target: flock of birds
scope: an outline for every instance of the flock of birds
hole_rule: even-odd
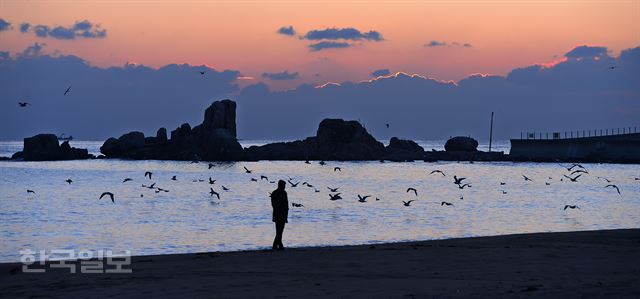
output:
[[[575,183],[582,177],[590,174],[588,170],[580,164],[573,164],[569,166],[560,165],[567,170],[559,180]],[[232,189],[220,184],[216,184],[217,180],[209,176],[208,181],[203,179],[195,179],[191,182],[205,182],[209,184],[209,196],[221,200],[221,193],[213,188],[226,192]],[[141,184],[141,188],[152,190],[156,193],[165,192],[170,192],[170,190],[159,187],[153,181],[154,174],[150,171],[146,171],[143,176],[152,184]],[[286,180],[289,188],[307,187],[317,194],[322,191],[315,185],[307,181],[301,182],[290,177]],[[244,173],[250,175],[250,182],[266,181],[271,184],[276,184],[276,180],[270,180],[266,175],[254,176],[254,171],[243,165]],[[468,178],[452,175],[453,183],[458,189],[462,190],[473,187]],[[337,187],[327,186],[329,199],[331,201],[343,200],[341,187]],[[401,203],[406,207],[410,207],[412,203],[418,201],[418,189],[414,187],[407,187],[405,193],[415,196],[415,199],[404,201]],[[607,183],[603,188],[615,190],[621,196],[620,188],[609,179],[604,177],[596,176],[597,179]],[[372,195],[364,194],[357,194],[357,201],[361,203],[366,203],[368,198],[375,198],[375,201],[380,201],[380,198]],[[110,191],[106,191],[99,195],[99,199],[108,198],[115,204],[116,195]],[[447,177],[446,173],[440,169],[430,170],[429,175],[438,175],[442,177]],[[566,204],[562,210],[573,209],[580,209],[579,205],[571,204]],[[446,201],[435,202],[441,206],[448,206],[455,207],[454,203]],[[295,208],[304,208],[304,204],[293,202],[290,205]],[[526,182],[534,182],[534,180],[522,173],[522,179]],[[127,177],[122,180],[123,185],[135,180]],[[342,172],[342,167],[333,167],[333,172]],[[548,177],[548,179],[545,183],[547,186],[551,184],[552,177]],[[36,194],[35,190],[27,189],[27,194]],[[209,162],[208,167],[209,171],[216,165]],[[70,178],[64,182],[71,185],[74,181]],[[177,175],[171,177],[171,181],[178,181]],[[320,160],[319,164],[322,166],[326,165],[326,162]],[[504,186],[508,183],[500,182],[500,186]],[[503,194],[507,194],[507,190],[500,190]],[[464,195],[460,195],[460,200],[464,200]],[[311,164],[311,161],[305,161],[306,164]],[[141,193],[139,197],[145,197]],[[198,161],[194,161],[191,163],[198,163]],[[635,178],[637,182],[640,178]]]

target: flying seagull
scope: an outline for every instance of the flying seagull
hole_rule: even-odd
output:
[[[21,107],[27,107],[25,106],[30,105],[30,103],[26,102],[18,102],[18,105]]]
[[[308,159],[303,163],[307,164],[311,164],[311,163]]]
[[[210,188],[210,196],[216,195],[219,200],[220,198],[219,192],[218,194],[217,192],[212,189],[214,188]]]
[[[454,206],[454,204],[452,203],[447,202],[443,201],[441,202],[441,206],[445,206],[443,205],[450,206]]]
[[[64,182],[68,182],[66,183],[71,184],[73,181],[74,180],[68,179]]]
[[[299,183],[300,182],[293,184],[295,183],[292,183],[289,179],[288,181],[292,188],[293,187],[297,187]]]
[[[565,205],[563,210],[566,210],[567,208],[574,209],[580,209],[578,206],[574,205]]]
[[[577,182],[577,179],[583,174],[580,174],[574,177],[573,178],[566,175],[563,176],[567,178],[570,179],[570,181],[575,182]]]
[[[620,194],[621,194],[619,189],[616,185],[612,184],[608,184],[610,185],[606,185],[605,188],[610,187],[615,188],[620,196]]]
[[[463,178],[457,178],[456,174],[455,176],[454,174],[454,184],[460,185],[462,181],[466,179],[467,178],[461,177]]]
[[[585,169],[582,165],[578,164],[574,164],[566,169],[569,171],[570,171],[574,170],[572,169],[576,167],[580,168]]]
[[[31,193],[36,194],[36,192],[32,190],[28,189],[27,190],[26,189],[27,193]]]
[[[132,181],[132,179],[130,178],[125,178],[122,183],[129,182],[127,181]]]
[[[459,189],[464,189],[466,187],[472,187],[470,184],[466,183],[465,184],[459,185],[458,184]]]
[[[65,96],[69,93],[71,89],[71,84],[66,90],[63,95]]]
[[[257,182],[258,180],[255,178],[251,178],[252,183],[253,182]]]
[[[332,201],[338,200],[343,198],[339,195],[342,193],[337,193],[335,194],[329,194],[331,202]]]
[[[341,173],[341,168],[339,167],[334,167],[334,173],[336,171],[340,171]]]
[[[103,192],[100,197],[99,199],[101,199],[105,196],[109,196],[113,203],[115,203],[114,198],[114,194],[110,192]]]
[[[223,190],[224,191],[229,191],[229,188],[225,187],[226,186],[221,185],[221,187]]]
[[[571,171],[571,175],[573,175],[577,173],[583,173],[588,174],[589,172],[585,170],[581,169],[577,169],[579,170],[576,170],[572,172]]]
[[[359,203],[360,202],[364,202],[362,203],[366,202],[366,200],[369,196],[370,198],[370,195],[362,196],[359,194],[357,194],[358,198]]]
[[[251,173],[253,172],[250,170],[245,166],[243,166],[244,169],[246,173],[250,174]]]
[[[263,175],[261,175],[260,178],[262,181],[263,179],[269,181],[268,177]]]
[[[389,123],[387,123],[385,124],[386,128],[389,128],[390,127]]]
[[[209,179],[209,184],[215,184],[215,181],[217,180],[213,180],[210,176],[209,178],[208,181]]]
[[[404,205],[404,206],[409,207],[410,205],[414,200],[410,200],[408,201],[402,201]]]
[[[200,74],[203,75],[206,73],[206,69],[205,71],[199,71]]]
[[[533,180],[529,178],[525,175],[522,175],[523,179],[526,181],[533,181]]]
[[[330,192],[338,192],[338,189],[341,187],[334,188],[328,187],[326,188],[330,190]]]
[[[443,175],[441,176],[446,176],[445,173],[440,170],[434,170],[430,172],[430,176],[431,175],[435,173],[439,173]]]
[[[415,188],[409,187],[411,188],[407,188],[406,192],[409,193],[407,192],[413,191],[416,197],[417,195],[417,190]]]
[[[598,177],[600,176],[596,177],[599,179],[603,179],[604,180],[608,183],[610,183],[612,182],[608,179],[604,177]]]
[[[173,176],[172,176],[171,180],[176,181],[177,181],[177,176],[175,175]]]
[[[292,202],[292,207],[304,207],[304,205],[297,203]]]
[[[152,176],[152,172],[148,171],[146,171],[144,176],[147,177],[147,175],[150,180],[151,180]]]

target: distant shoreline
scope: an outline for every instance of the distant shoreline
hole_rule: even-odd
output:
[[[609,230],[523,234],[350,246],[291,248],[281,252],[267,250],[138,256],[132,258],[133,274],[69,274],[67,269],[49,270],[45,273],[21,273],[19,263],[0,263],[0,291],[7,296],[85,297],[97,294],[104,296],[116,295],[120,298],[130,298],[142,296],[167,297],[233,297],[237,298],[286,296],[293,297],[330,296],[367,297],[477,297],[510,298],[524,295],[549,298],[600,297],[623,298],[640,296],[640,264],[640,229]]]

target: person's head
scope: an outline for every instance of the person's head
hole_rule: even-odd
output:
[[[286,186],[286,182],[283,180],[279,180],[278,183],[278,189],[284,190]]]

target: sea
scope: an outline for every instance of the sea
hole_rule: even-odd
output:
[[[324,166],[315,161],[308,164],[298,161],[270,161],[219,163],[171,161],[139,161],[97,159],[89,160],[45,162],[0,161],[0,262],[19,262],[23,250],[52,252],[57,250],[130,252],[133,256],[214,251],[259,250],[270,248],[275,232],[271,217],[269,193],[275,189],[277,180],[292,181],[287,186],[289,202],[303,204],[289,209],[289,220],[284,233],[284,245],[292,247],[349,245],[525,233],[634,228],[640,227],[640,166],[626,164],[581,164],[585,172],[574,183],[564,176],[576,177],[571,172],[582,168],[564,163],[460,162],[328,162]],[[0,156],[8,156],[22,149],[22,142],[0,142]],[[103,141],[72,141],[71,146],[85,148],[97,155]],[[445,141],[418,141],[426,150],[442,149]],[[509,141],[497,141],[492,146],[492,150],[509,152]],[[241,140],[242,146],[261,145],[271,140]],[[331,202],[329,188],[337,188],[343,199]],[[472,185],[461,189],[454,182],[453,175],[466,178],[463,182]],[[113,192],[115,201],[99,197],[104,192]],[[365,202],[358,202],[358,195],[369,196]],[[153,185],[169,192],[142,187]],[[211,188],[220,194],[220,198],[210,194]],[[407,188],[416,188],[417,194],[407,192]],[[480,144],[479,149],[486,150],[489,144]],[[575,209],[565,209],[565,205],[576,205]],[[620,192],[606,185],[616,185]],[[144,175],[147,171],[152,172],[151,178]]]

